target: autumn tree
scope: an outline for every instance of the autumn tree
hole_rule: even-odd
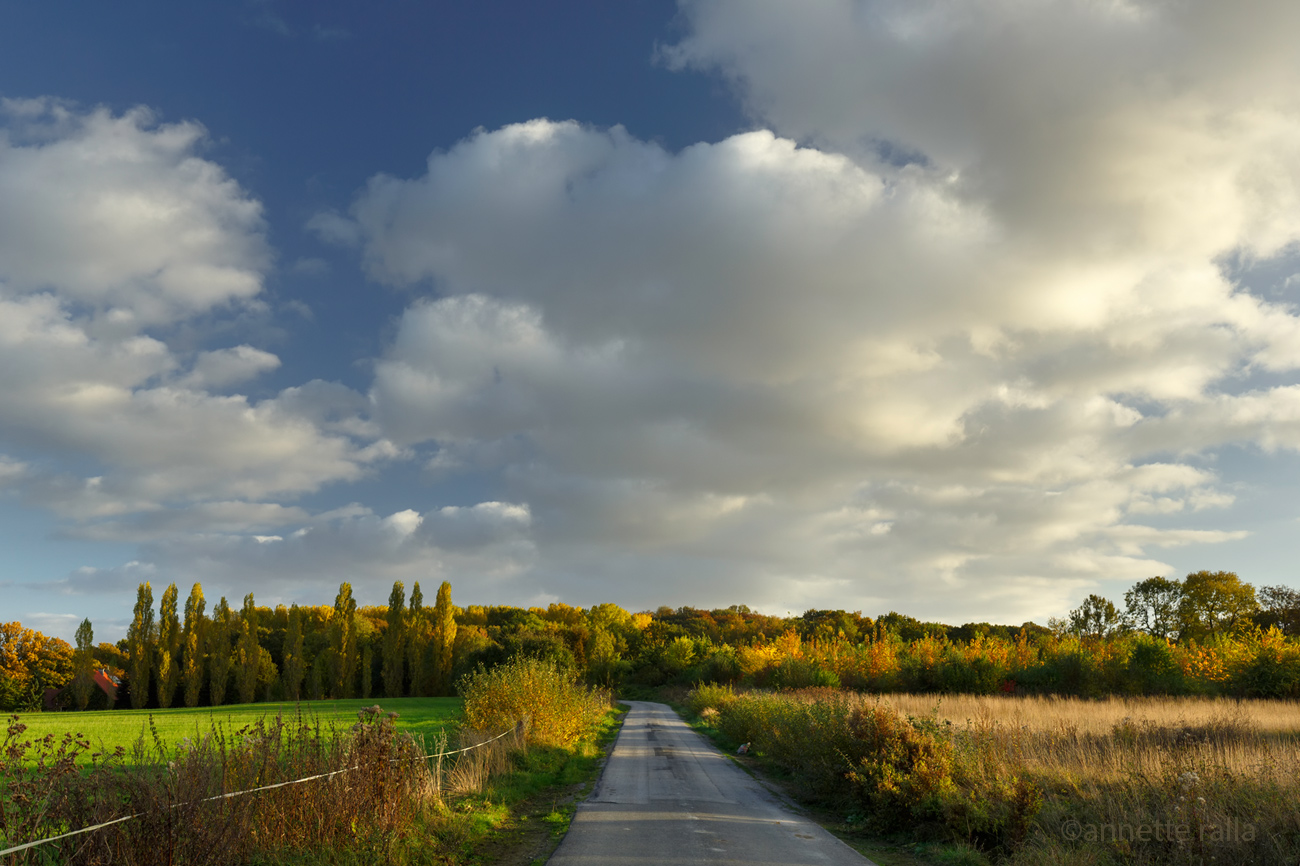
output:
[[[1250,622],[1259,607],[1253,586],[1242,582],[1235,573],[1200,571],[1186,576],[1183,582],[1183,593],[1179,609],[1179,615],[1182,637],[1210,638],[1227,633],[1240,624]]]
[[[158,679],[157,687],[158,703],[161,708],[169,708],[171,704],[180,680],[180,669],[179,660],[181,641],[181,629],[177,609],[177,587],[173,582],[165,589],[160,602],[158,636],[156,651],[157,664],[156,668]]]
[[[342,582],[336,597],[331,622],[332,681],[331,696],[337,698],[348,698],[352,696],[355,682],[358,658],[358,644],[355,618],[357,608],[350,583]]]
[[[1176,636],[1180,627],[1179,610],[1183,595],[1183,582],[1159,576],[1155,576],[1139,582],[1125,593],[1125,617],[1132,627],[1159,638],[1169,639]]]
[[[254,605],[254,597],[252,593],[245,596],[239,624],[240,632],[237,648],[235,673],[239,702],[245,704],[255,701],[261,657],[257,628],[257,615]]]
[[[421,697],[425,696],[425,687],[424,682],[426,675],[425,657],[429,641],[427,612],[424,608],[422,592],[418,581],[414,583],[410,598],[407,619],[407,642],[406,646],[408,675],[410,679],[410,696]]]
[[[436,597],[431,632],[431,642],[433,649],[433,661],[436,695],[450,695],[452,690],[451,675],[454,659],[454,651],[457,627],[451,597],[451,587],[449,582],[445,581],[440,584]]]
[[[181,676],[185,706],[194,707],[198,705],[203,683],[204,665],[204,647],[205,601],[201,585],[194,583],[185,606],[183,627],[181,634],[182,667]]]
[[[74,678],[71,685],[74,705],[77,710],[85,710],[95,687],[93,676],[95,670],[93,626],[87,617],[79,626],[76,632],[76,652],[74,658]]]
[[[233,614],[224,595],[214,607],[212,619],[207,629],[207,655],[210,678],[210,706],[218,706],[224,703],[232,663],[231,638],[233,627]]]
[[[11,711],[39,710],[44,689],[65,687],[72,679],[74,671],[74,650],[66,641],[45,635],[16,622],[0,623],[0,709]]]
[[[305,641],[302,610],[295,604],[290,608],[282,658],[282,668],[281,672],[285,698],[289,701],[299,701],[305,669],[303,655]]]
[[[133,709],[144,709],[148,703],[153,651],[156,635],[151,584],[146,582],[139,585],[133,620],[127,636],[129,658],[130,692]]]

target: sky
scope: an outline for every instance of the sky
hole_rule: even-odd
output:
[[[475,0],[96,2],[0,0],[0,615],[66,638],[89,616],[100,641],[123,636],[140,581],[260,604],[329,604],[345,580],[363,604],[384,604],[393,582],[451,583],[457,604],[743,605],[774,614],[835,607],[945,621],[1046,622],[1095,592],[1115,598],[1144,577],[1229,569],[1255,585],[1296,585],[1300,444],[1300,10],[1294,2],[1186,0],[785,0]]]

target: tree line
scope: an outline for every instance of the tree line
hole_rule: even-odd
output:
[[[1277,627],[1286,635],[1300,634],[1300,591],[1284,586],[1265,586],[1258,591],[1232,572],[1198,571],[1179,580],[1158,576],[1139,581],[1124,594],[1124,608],[1097,594],[1091,595],[1060,624],[1066,631],[1101,638],[1136,630],[1159,638],[1178,641],[1213,639],[1245,626]]]
[[[78,630],[75,648],[12,623],[0,626],[0,707],[31,706],[44,686],[62,688],[68,708],[107,706],[105,696],[88,681],[91,671],[106,670],[119,680],[118,707],[200,706],[252,701],[450,695],[462,674],[521,655],[547,660],[593,684],[633,691],[672,683],[727,682],[777,688],[819,685],[881,690],[1075,693],[1244,693],[1300,696],[1300,593],[1285,587],[1254,588],[1230,572],[1196,572],[1181,580],[1159,577],[1138,582],[1126,594],[1123,609],[1098,595],[1046,626],[923,622],[895,611],[873,618],[842,610],[810,610],[798,616],[772,617],[737,604],[725,609],[670,608],[633,613],[611,603],[582,608],[557,603],[542,607],[453,606],[450,583],[441,584],[433,606],[427,607],[417,582],[408,599],[397,581],[385,606],[359,607],[347,582],[341,585],[332,606],[257,607],[250,594],[236,610],[222,597],[208,614],[201,585],[193,586],[182,612],[175,584],[166,587],[155,610],[152,585],[140,584],[129,635],[117,644],[95,643],[89,619]]]

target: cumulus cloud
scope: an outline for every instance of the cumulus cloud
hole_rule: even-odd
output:
[[[198,389],[211,388],[219,389],[254,378],[263,373],[278,368],[281,360],[273,354],[246,345],[204,352],[198,355],[189,374],[181,381],[187,386]]]
[[[158,124],[147,110],[137,108],[119,116],[100,108],[83,114],[52,100],[3,100],[0,108],[10,121],[0,134],[0,275],[10,291],[29,292],[54,289],[62,297],[88,306],[114,327],[152,325],[257,295],[268,258],[261,207],[214,163],[199,158],[194,151],[206,132],[195,123]]]
[[[935,0],[828,0],[822,4],[691,0],[681,4],[687,35],[659,55],[668,66],[721,72],[754,117],[755,130],[671,152],[625,131],[540,119],[482,131],[431,155],[420,177],[374,176],[346,211],[324,211],[307,224],[323,241],[359,252],[372,279],[416,291],[375,367],[368,394],[316,380],[258,401],[235,391],[280,363],[246,336],[184,350],[168,336],[196,319],[256,307],[270,259],[259,204],[199,152],[201,127],[44,101],[8,101],[0,168],[0,479],[70,518],[72,535],[140,542],[136,563],[68,577],[69,593],[124,587],[155,571],[278,600],[320,600],[319,584],[348,580],[379,601],[391,580],[454,580],[460,600],[731,604],[781,611],[830,606],[1004,622],[1061,613],[1097,584],[1168,573],[1167,551],[1243,538],[1240,527],[1208,528],[1205,512],[1232,508],[1237,487],[1216,458],[1230,444],[1268,453],[1300,450],[1300,327],[1283,272],[1300,247],[1300,106],[1295,5],[1262,1],[1231,11],[1209,2],[992,2],[965,7]],[[287,502],[394,460],[423,461],[429,480],[494,490],[488,501],[435,508],[357,505],[322,513]],[[1277,292],[1253,290],[1250,270],[1278,269]]]
[[[43,100],[4,101],[5,124],[0,125],[0,371],[0,437],[9,452],[3,475],[30,499],[78,523],[68,531],[92,537],[146,538],[203,524],[220,533],[241,522],[260,526],[278,506],[261,500],[318,490],[325,483],[361,478],[368,465],[397,453],[371,435],[357,413],[365,400],[353,393],[348,412],[339,387],[310,385],[259,401],[227,390],[278,367],[277,356],[248,344],[194,351],[168,343],[201,316],[237,315],[256,306],[269,260],[260,206],[217,166],[199,155],[205,132],[194,123],[160,124],[143,108],[119,114]]]
[[[709,586],[707,604],[745,597],[767,604],[852,604],[886,598],[933,612],[940,590],[955,616],[1045,615],[1100,579],[1128,580],[1167,570],[1158,551],[1240,538],[1241,531],[1171,528],[1170,518],[1234,501],[1206,460],[1228,443],[1296,450],[1294,378],[1300,321],[1286,304],[1241,290],[1223,262],[1279,256],[1300,238],[1300,110],[1294,90],[1293,7],[1261,3],[1250,15],[1228,14],[1209,4],[994,3],[963,10],[946,3],[832,2],[815,6],[721,1],[683,3],[688,37],[663,52],[669,64],[722,71],[764,129],[670,153],[623,131],[541,120],[480,132],[430,159],[420,178],[373,177],[346,217],[330,213],[314,223],[325,239],[357,241],[375,279],[432,290],[406,311],[370,395],[385,434],[408,447],[437,447],[434,470],[495,472],[517,501],[529,504],[544,589],[654,574],[668,586]]]
[[[229,503],[219,507],[226,512],[215,520],[211,514],[167,517],[203,531],[195,532],[159,532],[142,546],[141,561],[119,569],[84,569],[70,576],[60,585],[70,594],[119,592],[141,580],[199,581],[211,592],[234,598],[252,591],[260,604],[295,603],[322,604],[322,592],[331,592],[342,581],[350,581],[359,597],[381,604],[394,580],[434,587],[443,580],[453,581],[460,603],[499,603],[504,593],[531,592],[521,589],[538,558],[531,532],[528,509],[521,505],[492,501],[466,507],[446,507],[422,513],[408,509],[382,516],[366,506],[354,505],[314,515],[290,509],[256,511]],[[228,532],[218,532],[222,519]]]

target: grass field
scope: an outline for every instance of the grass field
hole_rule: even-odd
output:
[[[88,739],[94,751],[109,750],[121,746],[129,752],[143,734],[147,744],[153,741],[148,729],[151,717],[161,740],[173,747],[184,739],[210,732],[215,724],[225,731],[233,732],[260,719],[273,719],[280,713],[288,720],[300,712],[309,723],[345,730],[355,723],[359,709],[379,704],[385,711],[398,712],[397,728],[432,743],[439,732],[459,726],[463,705],[459,698],[401,698],[333,700],[298,703],[265,703],[211,707],[20,714],[20,722],[28,727],[23,739],[36,739],[52,733],[58,738],[69,732],[80,734]]]
[[[1300,858],[1300,703],[1281,701],[1152,697],[1090,700],[1008,696],[856,695],[814,689],[799,693],[729,695],[717,687],[703,687],[686,702],[731,747],[742,741],[795,788],[842,817],[842,830],[875,843],[905,832],[908,840],[967,846],[956,863],[1014,866],[1296,866]]]

